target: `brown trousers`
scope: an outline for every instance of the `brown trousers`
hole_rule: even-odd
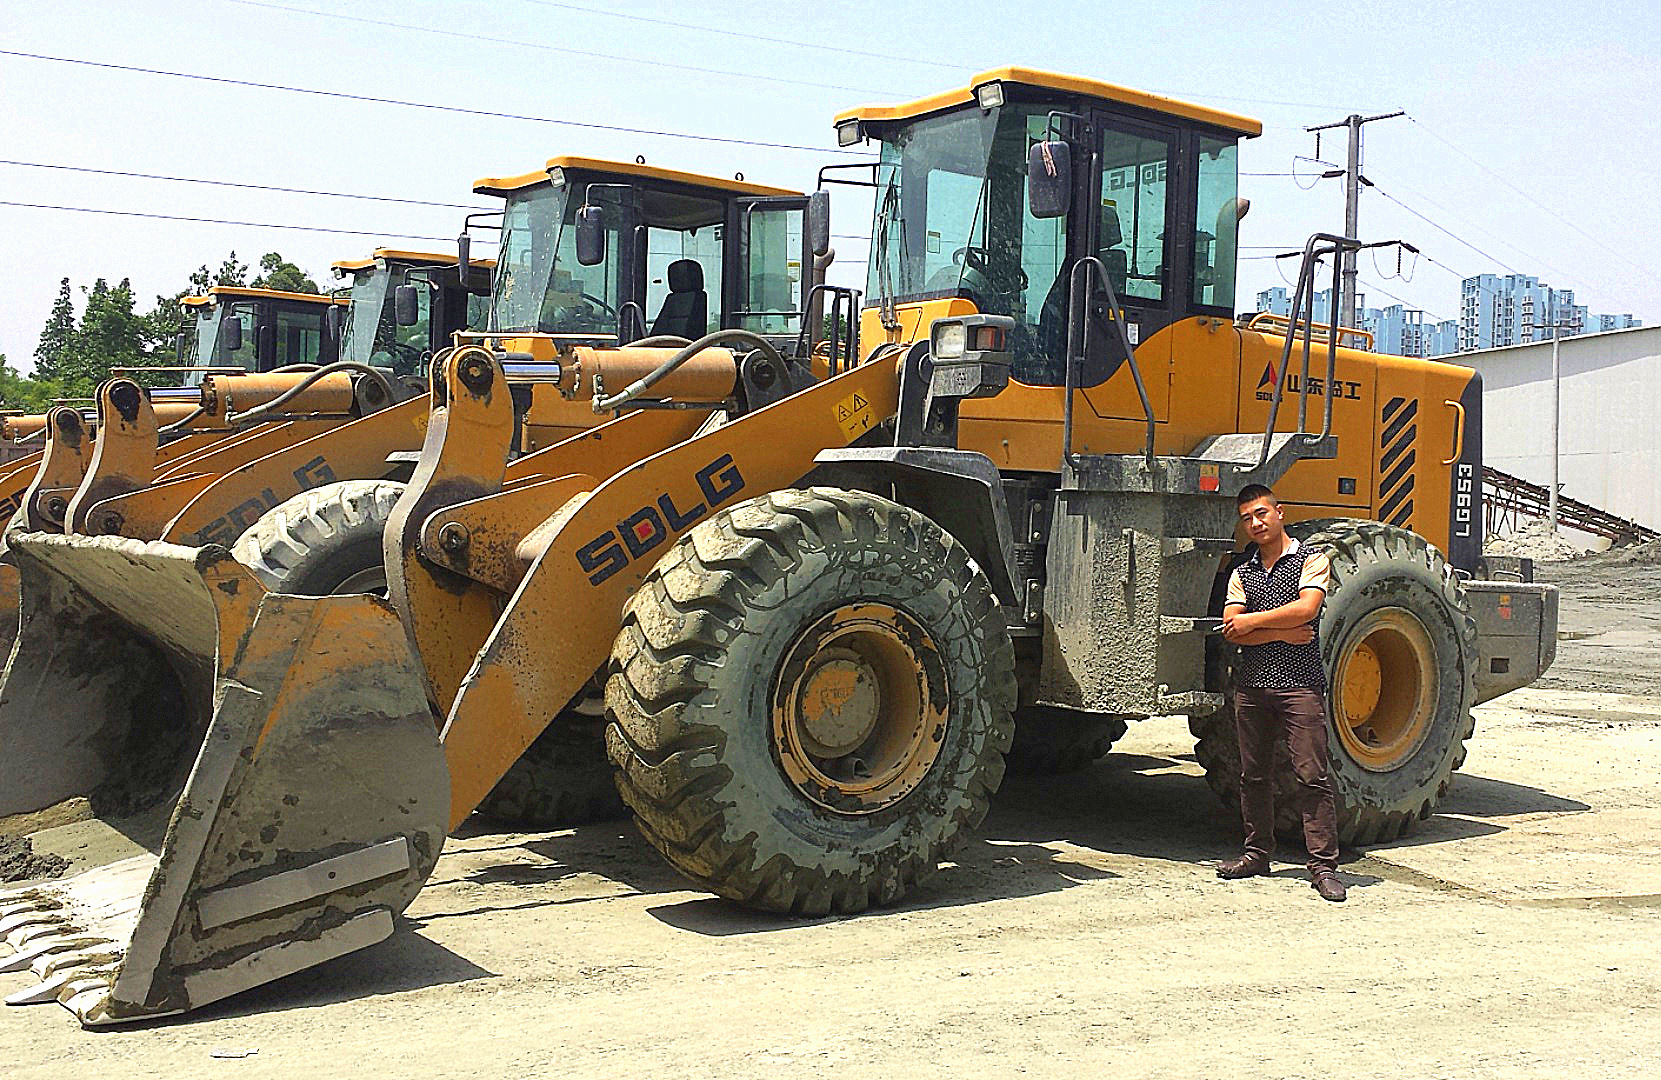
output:
[[[1246,831],[1244,853],[1269,858],[1275,848],[1275,744],[1284,736],[1296,780],[1296,792],[1310,872],[1336,868],[1339,851],[1334,791],[1330,775],[1325,696],[1320,690],[1236,687],[1234,708],[1241,763],[1241,810]]]

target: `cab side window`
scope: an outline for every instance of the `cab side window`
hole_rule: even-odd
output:
[[[1198,141],[1198,193],[1195,224],[1195,273],[1193,303],[1199,305],[1234,308],[1238,226],[1237,193],[1237,143],[1233,140],[1221,140],[1202,136]]]
[[[802,304],[802,280],[803,212],[798,209],[757,209],[739,216],[743,232],[740,256],[742,269],[741,292],[741,312],[734,312],[737,327],[761,334],[794,334],[799,332]]]
[[[1109,130],[1103,136],[1101,199],[1097,251],[1119,296],[1162,302],[1166,249],[1165,231],[1169,146],[1165,140]]]
[[[717,223],[683,229],[647,227],[646,290],[645,310],[650,335],[669,334],[693,340],[721,327],[723,225]]]
[[[319,362],[322,338],[321,327],[321,314],[277,310],[275,317],[277,354],[273,362],[278,367],[296,364],[315,364]]]

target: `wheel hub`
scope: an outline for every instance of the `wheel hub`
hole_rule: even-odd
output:
[[[838,757],[850,754],[868,738],[879,717],[881,698],[876,672],[859,654],[850,649],[833,647],[824,650],[814,658],[802,680],[797,700],[799,729],[805,746],[813,755],[820,757]]]
[[[795,639],[779,668],[770,697],[774,755],[785,778],[805,796],[825,808],[847,814],[871,813],[895,804],[918,786],[938,758],[944,737],[949,696],[944,662],[927,631],[908,614],[887,604],[862,602],[843,605],[818,618]]]
[[[1437,695],[1437,662],[1428,631],[1416,616],[1401,607],[1375,609],[1362,618],[1348,637],[1335,672],[1333,711],[1340,743],[1349,756],[1368,771],[1385,772],[1398,767],[1416,752],[1429,730]]]

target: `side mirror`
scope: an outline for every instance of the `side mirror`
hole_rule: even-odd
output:
[[[188,331],[181,329],[175,337],[175,362],[182,365],[186,362],[187,350],[190,343],[190,337]]]
[[[258,325],[256,332],[257,339],[256,358],[256,366],[262,371],[278,366],[276,325],[269,323]]]
[[[577,211],[575,224],[576,230],[576,252],[578,264],[585,266],[594,266],[604,262],[606,255],[606,238],[602,208],[596,205],[584,205]]]
[[[414,284],[403,284],[394,289],[394,312],[397,325],[407,327],[416,325],[419,321],[419,286]]]
[[[324,313],[325,329],[325,336],[336,343],[340,341],[347,313],[347,307],[337,303],[332,303]]]
[[[223,320],[220,333],[221,352],[228,354],[238,352],[243,348],[244,340],[242,316],[238,315],[233,315]],[[213,362],[210,357],[209,364]]]
[[[825,255],[830,250],[830,197],[828,191],[818,190],[809,195],[805,216],[805,226],[807,231],[811,253],[816,257]]]
[[[1045,141],[1034,144],[1029,151],[1028,170],[1028,192],[1029,210],[1035,219],[1048,219],[1065,217],[1069,211],[1073,184],[1070,149],[1069,144],[1063,141]]]
[[[472,270],[470,255],[471,237],[465,230],[457,237],[457,269],[460,285],[469,292],[473,291]]]

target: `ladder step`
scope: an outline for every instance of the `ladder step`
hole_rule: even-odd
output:
[[[1170,537],[1163,540],[1162,549],[1163,555],[1170,556],[1192,553],[1220,554],[1231,552],[1235,549],[1236,541],[1232,538],[1186,537]]]
[[[1190,715],[1204,715],[1222,709],[1226,703],[1224,694],[1199,691],[1192,691],[1176,694],[1160,694],[1156,700],[1161,715],[1185,714]]]
[[[1159,632],[1162,636],[1196,632],[1209,633],[1219,629],[1223,621],[1219,617],[1193,617],[1161,616],[1159,622]]]

